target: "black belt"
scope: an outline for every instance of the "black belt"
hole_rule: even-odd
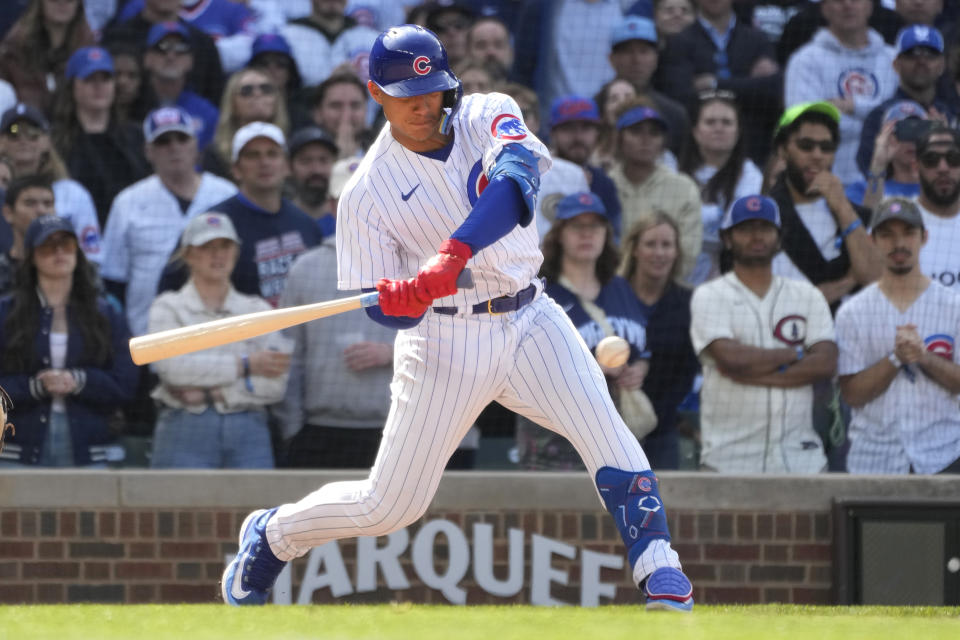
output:
[[[537,293],[536,285],[532,284],[513,296],[503,296],[473,305],[472,310],[472,314],[481,314],[485,313],[500,314],[517,310],[529,303],[533,301]],[[455,315],[461,312],[461,308],[457,307],[432,307],[435,313],[447,315]]]

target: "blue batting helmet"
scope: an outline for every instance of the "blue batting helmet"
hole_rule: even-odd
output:
[[[462,96],[462,85],[450,68],[445,48],[433,32],[418,25],[406,24],[389,28],[378,36],[372,47],[369,59],[369,79],[389,96],[401,98],[421,95],[440,91],[445,92],[444,106],[450,115],[456,109]]]

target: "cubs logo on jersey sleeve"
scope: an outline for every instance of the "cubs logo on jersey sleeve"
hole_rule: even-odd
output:
[[[491,125],[491,135],[498,140],[511,141],[517,141],[525,139],[528,134],[527,130],[521,119],[517,116],[512,114],[505,113],[497,116],[493,121]]]
[[[788,345],[792,346],[803,345],[806,339],[807,327],[807,321],[804,316],[796,315],[787,315],[776,323],[773,333],[775,338]]]
[[[489,181],[483,170],[482,160],[477,160],[469,172],[467,183],[467,194],[471,206],[475,205],[480,195],[488,185]]]
[[[879,92],[879,82],[875,74],[866,69],[858,68],[855,68],[842,71],[838,80],[838,90],[841,96],[846,97],[860,96],[866,98],[874,98],[878,96]]]
[[[926,337],[924,341],[926,350],[931,353],[952,361],[954,352],[954,338],[946,334],[936,334]]]

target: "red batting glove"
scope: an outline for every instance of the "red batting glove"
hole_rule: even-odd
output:
[[[432,299],[423,299],[416,290],[414,278],[403,280],[392,280],[384,278],[377,281],[376,288],[379,293],[379,306],[385,315],[396,316],[418,317],[424,314],[431,304]]]
[[[420,297],[428,297],[432,300],[452,295],[458,291],[456,283],[458,277],[465,267],[467,261],[472,257],[473,253],[469,246],[460,241],[450,238],[442,243],[437,254],[422,267],[415,279],[415,286]]]

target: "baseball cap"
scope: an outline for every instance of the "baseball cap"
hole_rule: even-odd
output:
[[[207,212],[199,215],[190,220],[186,226],[181,236],[180,245],[183,248],[191,246],[197,247],[217,239],[228,239],[238,244],[240,240],[231,219],[227,215],[217,212]]]
[[[339,152],[338,148],[332,137],[319,127],[310,125],[302,128],[295,132],[290,138],[288,146],[290,158],[294,157],[304,146],[313,143],[320,143],[324,145],[335,154]]]
[[[923,153],[933,144],[939,145],[946,144],[951,144],[955,147],[960,147],[960,131],[937,121],[931,121],[925,131],[924,130],[916,141],[916,151],[918,155]],[[933,137],[943,137],[948,136],[952,141],[942,141],[932,142]]]
[[[287,147],[284,135],[281,129],[275,125],[265,122],[257,121],[248,124],[240,128],[234,135],[232,142],[232,161],[236,162],[242,149],[250,142],[257,138],[268,138],[283,148]]]
[[[915,24],[902,28],[898,33],[896,39],[896,46],[898,55],[916,47],[926,47],[934,50],[940,53],[944,53],[944,40],[940,31],[933,27],[925,25]]]
[[[811,102],[799,103],[789,108],[783,113],[774,130],[774,140],[778,139],[784,131],[790,127],[798,118],[808,113],[819,113],[825,115],[839,125],[841,115],[839,109],[831,103],[826,101]]]
[[[913,117],[923,119],[927,119],[927,114],[925,109],[917,102],[910,100],[902,100],[892,104],[883,114],[883,122],[898,121]]]
[[[720,230],[726,230],[749,220],[764,220],[772,224],[779,229],[781,225],[779,208],[775,201],[768,197],[760,195],[748,195],[737,199],[725,214],[721,222]]]
[[[871,223],[871,233],[882,224],[890,220],[899,220],[911,226],[923,229],[924,225],[922,214],[916,204],[908,199],[900,197],[891,197],[883,200],[877,207],[874,213]]]
[[[584,121],[596,123],[600,123],[598,107],[592,99],[574,95],[569,95],[556,98],[551,106],[550,127],[554,128],[565,123],[575,121]]]
[[[152,48],[169,35],[177,35],[189,43],[190,39],[188,30],[183,23],[176,21],[167,21],[154,24],[149,30],[146,43],[148,48]]]
[[[618,131],[644,121],[651,120],[657,123],[666,131],[668,128],[668,124],[656,110],[650,107],[644,106],[637,106],[627,111],[620,116],[615,124]]]
[[[280,34],[276,33],[265,33],[257,36],[253,43],[251,50],[251,60],[255,59],[258,55],[271,52],[284,54],[292,59],[293,53],[288,41]]]
[[[50,127],[49,123],[40,110],[26,103],[20,102],[3,112],[2,117],[0,117],[0,131],[4,132],[8,132],[13,124],[19,121],[27,121],[45,132],[49,131]]]
[[[192,119],[187,113],[178,107],[172,106],[157,109],[149,113],[143,124],[144,137],[147,143],[152,143],[163,134],[170,132],[180,132],[192,137],[196,135]]]
[[[632,40],[640,40],[652,43],[657,45],[658,39],[655,23],[650,18],[634,15],[628,15],[620,22],[616,24],[611,32],[610,43],[612,49],[623,43]]]
[[[590,192],[578,192],[564,197],[557,203],[555,220],[565,220],[570,219],[585,213],[594,213],[600,215],[606,219],[609,219],[606,209],[599,197],[595,194]]]
[[[65,73],[66,79],[80,78],[85,79],[94,73],[102,71],[114,75],[113,61],[108,51],[100,47],[91,46],[78,49],[71,55],[67,63]]]
[[[64,218],[53,215],[44,215],[33,220],[28,227],[24,237],[24,246],[31,250],[44,243],[53,234],[59,232],[65,232],[76,238],[76,233],[70,221]]]

